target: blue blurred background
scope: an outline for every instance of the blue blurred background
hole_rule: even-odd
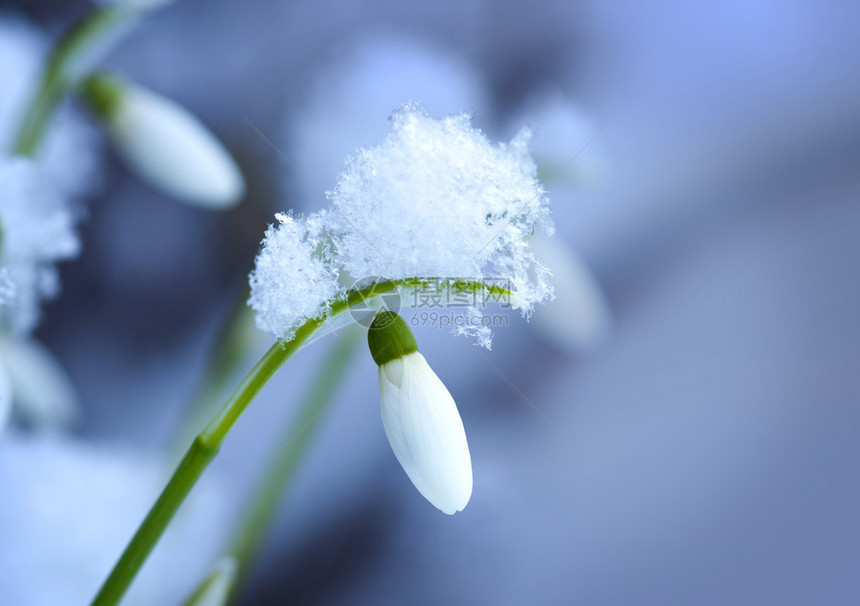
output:
[[[239,160],[250,191],[241,207],[219,215],[183,206],[148,190],[106,152],[104,182],[82,226],[83,254],[61,268],[63,296],[47,306],[38,336],[56,352],[78,386],[85,408],[74,439],[158,457],[169,445],[222,324],[241,292],[266,226],[277,210],[315,210],[324,204],[317,191],[332,188],[345,153],[385,137],[387,115],[399,102],[418,97],[434,116],[466,109],[491,139],[506,140],[524,123],[535,123],[535,146],[552,138],[556,123],[540,124],[540,104],[558,98],[583,120],[546,153],[562,165],[584,148],[567,171],[548,185],[559,239],[583,257],[606,294],[613,326],[600,344],[578,351],[563,348],[517,316],[497,332],[490,353],[434,327],[417,330],[423,353],[458,401],[470,441],[475,477],[474,495],[464,513],[442,516],[412,488],[390,451],[379,418],[375,367],[366,351],[357,356],[287,500],[242,604],[846,604],[858,602],[860,399],[860,4],[849,2],[604,3],[595,1],[366,3],[257,0],[178,0],[149,19],[114,52],[108,65],[182,103],[209,125]],[[209,473],[218,496],[198,513],[226,526],[276,448],[302,390],[332,344],[321,341],[288,363],[241,420]],[[38,0],[3,5],[55,35],[90,7],[86,2]],[[164,600],[179,600],[211,561],[181,541],[170,546],[190,566],[164,587]],[[127,531],[105,549],[112,560],[159,488],[155,480]],[[272,343],[262,334],[241,370]],[[62,499],[88,490],[84,474]],[[31,551],[57,549],[49,535]]]

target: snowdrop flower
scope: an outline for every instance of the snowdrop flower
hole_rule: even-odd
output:
[[[537,236],[530,240],[529,246],[542,260],[552,272],[555,298],[545,304],[540,313],[534,316],[532,323],[543,339],[564,351],[585,352],[602,344],[611,330],[611,315],[607,301],[602,289],[585,261],[559,239]]]
[[[432,504],[444,513],[451,515],[464,509],[470,498],[472,490],[472,467],[465,431],[454,400],[446,388],[419,352],[413,335],[404,320],[392,312],[383,312],[376,315],[368,332],[368,342],[374,361],[378,364],[382,420],[386,434],[397,459],[416,488]]]
[[[290,339],[304,321],[326,317],[334,300],[347,295],[342,283],[369,276],[382,280],[406,280],[410,278],[486,280],[505,278],[524,316],[530,315],[535,304],[548,300],[552,293],[548,270],[528,248],[527,239],[534,231],[552,233],[548,202],[537,180],[535,166],[527,151],[528,131],[523,131],[508,144],[492,145],[481,132],[471,127],[469,116],[464,114],[434,120],[416,103],[406,103],[392,115],[392,133],[378,146],[358,150],[350,159],[335,188],[327,194],[331,207],[307,217],[277,214],[279,225],[268,229],[252,275],[250,304],[257,313],[256,324],[280,339]],[[491,330],[480,322],[457,322],[456,333],[472,336],[480,345],[491,346]],[[471,307],[462,313],[470,317],[481,312]]]
[[[542,175],[552,179],[556,212],[564,213],[569,207],[564,204],[578,195],[583,185],[600,179],[605,172],[604,160],[599,150],[600,140],[589,142],[598,131],[598,127],[584,111],[559,91],[544,91],[530,97],[509,123],[513,125],[526,123],[534,127],[535,135],[531,149]],[[558,238],[547,238],[538,234],[529,239],[529,247],[544,263],[552,273],[555,295],[534,318],[533,325],[540,337],[562,351],[584,352],[595,348],[605,340],[611,328],[611,315],[606,298],[601,286],[584,259]]]
[[[197,118],[176,103],[145,89],[104,74],[95,74],[83,83],[84,97],[104,125],[109,136],[128,166],[155,187],[184,201],[210,209],[225,209],[235,206],[245,194],[245,184],[238,166],[220,142]]]
[[[512,131],[527,123],[534,131],[535,135],[531,150],[542,176],[561,186],[576,186],[600,180],[606,171],[604,159],[600,151],[600,140],[590,141],[600,129],[584,110],[559,91],[543,91],[530,97],[508,122]]]
[[[49,426],[67,426],[76,419],[79,408],[78,396],[73,384],[56,358],[38,341],[25,338],[0,335],[0,372],[6,379],[9,391],[8,396],[14,407],[17,416],[30,424],[42,427]]]

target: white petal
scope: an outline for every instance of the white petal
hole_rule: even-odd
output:
[[[118,149],[130,166],[155,186],[176,197],[209,208],[227,208],[236,204],[244,194],[245,187],[242,175],[231,156],[209,130],[184,108],[167,99],[136,87],[123,88],[123,94],[116,109],[109,117],[108,130]]]
[[[65,425],[73,421],[77,415],[79,408],[77,395],[73,385],[62,367],[50,351],[36,341],[3,336],[0,340],[0,359],[8,375],[12,389],[16,412],[25,419],[39,425]]]
[[[551,270],[555,294],[555,299],[536,309],[531,321],[543,338],[563,350],[580,351],[592,349],[602,343],[610,331],[611,321],[610,311],[601,287],[584,261],[561,241],[556,238],[536,236],[530,240],[529,245],[541,261]]]
[[[422,355],[416,352],[382,365],[379,369],[382,420],[387,435],[396,457],[419,492],[438,509],[449,515],[463,509],[470,499],[472,488],[472,472],[470,456],[464,428],[454,400],[444,385],[431,369]]]
[[[2,434],[3,429],[9,417],[11,406],[12,390],[8,376],[1,359],[0,362],[0,434]]]

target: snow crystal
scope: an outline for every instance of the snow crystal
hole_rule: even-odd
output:
[[[548,203],[535,177],[536,169],[526,150],[528,134],[524,132],[508,145],[493,146],[479,131],[472,129],[466,113],[434,121],[417,105],[407,104],[392,115],[393,131],[380,146],[359,150],[350,160],[334,191],[329,193],[338,234],[337,251],[347,271],[355,277],[378,275],[389,277],[451,277],[475,279],[509,277],[516,280],[519,293],[530,287],[524,275],[532,263],[523,241],[538,224],[549,225]]]
[[[451,278],[483,281],[504,279],[510,283],[524,315],[552,294],[548,271],[531,253],[525,239],[537,230],[552,233],[548,202],[536,178],[536,168],[527,151],[528,131],[523,131],[508,144],[492,145],[480,131],[473,128],[467,113],[434,120],[417,104],[409,102],[392,115],[392,133],[378,146],[358,150],[348,161],[335,189],[327,193],[331,209],[305,219],[279,215],[280,227],[269,227],[251,279],[252,295],[250,303],[257,312],[257,324],[280,338],[289,338],[306,318],[323,316],[327,310],[326,301],[346,291],[338,287],[338,276],[359,279]],[[490,331],[472,321],[456,331],[474,336],[481,345],[490,346]]]
[[[272,332],[277,338],[290,339],[301,322],[309,318],[322,318],[329,310],[327,303],[339,292],[338,271],[331,261],[330,245],[324,232],[323,223],[324,213],[296,218],[288,214],[278,213],[276,217],[279,226],[269,226],[253,271],[250,276],[251,296],[249,303],[257,312],[256,323],[258,328]]]
[[[0,307],[0,327],[6,328],[19,335],[27,335],[36,325],[39,318],[39,305],[41,300],[55,296],[60,288],[54,262],[76,256],[80,247],[74,230],[75,216],[69,204],[51,188],[40,169],[33,161],[23,158],[0,160],[0,220],[3,226],[3,236],[0,248],[0,264],[5,278],[4,299]]]

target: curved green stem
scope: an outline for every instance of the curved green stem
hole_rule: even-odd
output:
[[[228,432],[261,389],[274,374],[308,339],[326,320],[372,297],[403,287],[413,287],[431,283],[436,279],[410,278],[380,282],[363,288],[348,291],[344,297],[334,301],[328,314],[320,318],[308,320],[299,327],[291,340],[274,344],[249,372],[208,425],[194,440],[185,456],[119,559],[92,602],[92,606],[112,606],[118,603],[171,520],[207,466],[214,458]],[[478,281],[446,281],[449,288],[474,292],[485,290],[492,294],[512,294],[508,290],[495,286],[484,285]]]
[[[16,155],[34,156],[44,136],[47,126],[57,107],[69,89],[75,86],[89,70],[119,39],[133,22],[152,8],[130,4],[109,4],[99,7],[76,23],[56,44],[47,59],[37,91],[29,104],[16,138],[14,149]]]

